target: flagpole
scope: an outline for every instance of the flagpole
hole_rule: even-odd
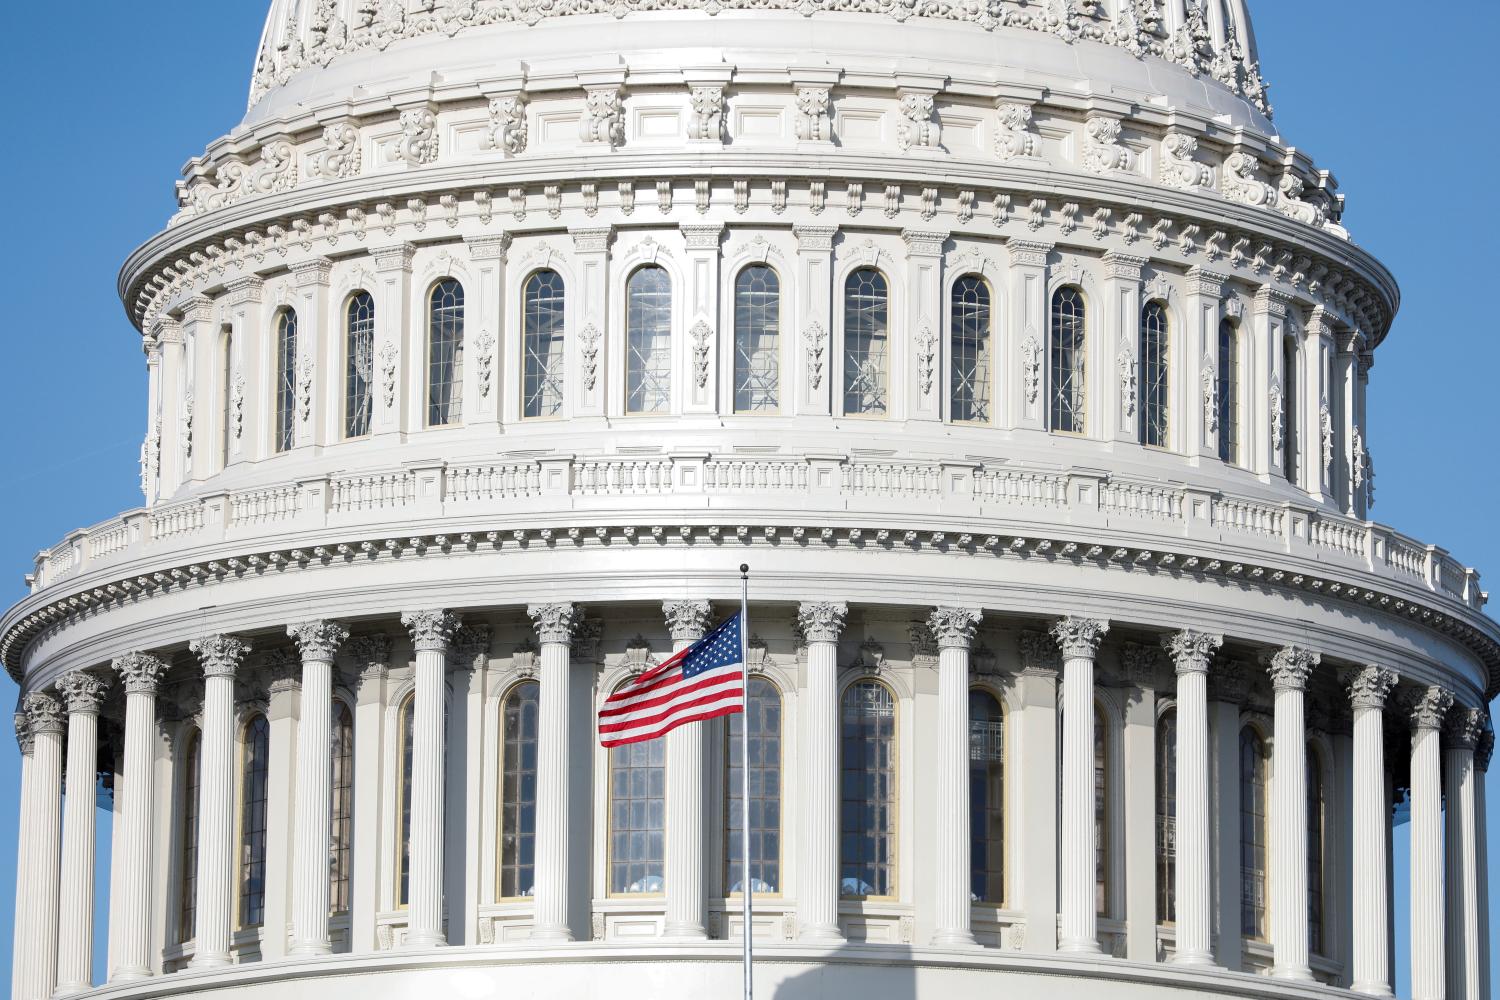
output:
[[[750,806],[749,757],[749,732],[750,722],[748,714],[749,678],[748,649],[748,564],[741,564],[739,568],[741,576],[742,592],[740,619],[740,653],[743,685],[741,731],[742,874],[743,932],[743,964],[744,1000],[753,1000],[753,959],[752,944],[753,932],[752,913],[753,887],[750,862],[751,839],[749,821]]]

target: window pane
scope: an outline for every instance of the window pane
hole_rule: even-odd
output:
[[[777,410],[779,403],[779,325],[780,313],[779,280],[774,270],[765,265],[751,265],[740,272],[736,281],[734,310],[735,314],[735,412],[769,412]]]
[[[239,880],[239,922],[241,927],[255,927],[264,923],[269,749],[269,727],[265,717],[257,715],[245,725],[242,736],[241,817]]]
[[[534,888],[536,753],[540,688],[538,682],[528,681],[516,686],[507,696],[502,713],[502,827],[500,831],[500,897],[507,898],[532,896]]]
[[[1109,884],[1109,857],[1110,835],[1108,805],[1108,728],[1102,712],[1096,708],[1094,715],[1094,781],[1096,860],[1096,912],[1100,915],[1108,915],[1110,911]]]
[[[186,749],[182,764],[184,770],[182,823],[180,831],[181,855],[181,866],[179,902],[179,941],[186,942],[194,939],[196,932],[196,904],[198,849],[199,801],[201,776],[201,737],[196,729],[188,734],[185,745]]]
[[[876,681],[862,681],[850,687],[843,696],[841,716],[841,748],[840,763],[842,775],[841,828],[841,896],[894,896],[897,892],[895,853],[896,824],[895,759],[896,720],[895,701],[888,688]]]
[[[779,876],[780,784],[781,699],[777,688],[764,678],[752,678],[748,690],[748,724],[750,804],[749,823],[752,890],[758,893],[778,893],[781,888]],[[725,883],[730,893],[743,891],[743,836],[745,816],[742,782],[745,776],[741,742],[747,716],[739,714],[728,716],[726,739],[726,778],[727,798]]]
[[[349,707],[340,700],[335,700],[332,707],[331,746],[332,775],[330,871],[330,912],[335,913],[349,912],[351,903],[353,771],[354,762],[353,719]]]
[[[1170,923],[1175,921],[1175,882],[1176,860],[1175,824],[1176,814],[1176,709],[1165,712],[1158,722],[1156,732],[1156,794],[1157,918],[1159,922]]]
[[[665,269],[652,265],[639,268],[630,277],[627,288],[627,352],[626,413],[653,413],[667,411],[670,405],[671,366],[671,283]]]
[[[456,280],[446,279],[434,287],[430,296],[429,325],[428,426],[443,426],[458,422],[462,417],[462,394],[464,339],[464,290]]]
[[[360,291],[351,298],[347,309],[346,335],[345,437],[359,437],[370,434],[375,322],[374,298],[368,293]]]
[[[1324,878],[1325,807],[1321,758],[1314,746],[1308,745],[1306,754],[1307,830],[1307,863],[1309,949],[1312,954],[1323,955]]]
[[[844,413],[851,415],[885,415],[888,407],[887,392],[888,289],[885,277],[873,268],[862,268],[853,272],[846,280],[844,334]]]
[[[629,744],[610,749],[611,844],[610,861],[610,894],[657,893],[664,891],[664,802],[665,780],[663,739],[643,743]]]
[[[1240,461],[1239,394],[1240,373],[1237,329],[1233,323],[1227,319],[1221,322],[1219,332],[1218,396],[1219,412],[1219,456],[1222,461],[1237,465]]]
[[[992,327],[989,285],[980,277],[972,275],[960,278],[953,287],[951,306],[951,388],[950,405],[951,419],[957,422],[986,422],[990,421]]]
[[[1146,305],[1142,313],[1140,328],[1141,399],[1140,412],[1140,433],[1142,443],[1154,447],[1169,447],[1169,336],[1167,312],[1160,302],[1153,301]]]
[[[1241,773],[1241,925],[1244,936],[1260,939],[1266,939],[1268,850],[1267,845],[1267,759],[1265,743],[1253,729],[1246,727],[1240,737]]]
[[[1052,307],[1051,352],[1051,415],[1050,426],[1052,430],[1068,433],[1083,434],[1086,426],[1086,315],[1084,301],[1077,287],[1064,287],[1054,294]]]
[[[990,692],[975,690],[969,693],[970,765],[971,897],[973,901],[1000,904],[1005,903],[1005,720],[999,701]]]
[[[535,273],[528,279],[525,290],[523,308],[524,336],[523,415],[528,418],[553,416],[560,412],[563,400],[565,294],[562,277],[556,271],[544,270]]]
[[[296,379],[298,323],[296,313],[291,310],[282,310],[277,317],[277,367],[275,413],[275,432],[274,445],[277,452],[289,450],[295,444]]]

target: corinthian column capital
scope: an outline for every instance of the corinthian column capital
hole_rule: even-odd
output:
[[[140,652],[132,652],[116,658],[112,663],[112,669],[120,676],[127,694],[142,693],[154,695],[166,668],[166,663],[160,658],[152,654]]]
[[[1065,659],[1084,658],[1093,659],[1109,628],[1109,621],[1072,616],[1060,620],[1053,625],[1051,633],[1060,648]]]
[[[65,729],[64,709],[61,700],[53,694],[45,691],[33,691],[25,696],[23,704],[29,723],[29,731],[33,737],[45,733],[63,733]]]
[[[1320,663],[1320,655],[1304,648],[1295,646],[1288,646],[1277,650],[1267,658],[1267,668],[1275,691],[1305,691],[1312,669]]]
[[[1347,684],[1351,706],[1356,709],[1383,709],[1390,693],[1394,688],[1399,679],[1399,674],[1391,669],[1371,664],[1350,673]]]
[[[706,631],[712,613],[710,603],[705,600],[669,600],[663,602],[663,611],[673,642],[695,642],[702,638]]]
[[[1222,647],[1223,635],[1206,633],[1189,630],[1183,630],[1164,637],[1162,643],[1163,647],[1172,657],[1177,673],[1206,673],[1215,651]]]
[[[314,620],[287,626],[287,635],[295,641],[304,660],[331,661],[339,649],[349,636],[348,628],[336,622],[321,620]]]
[[[836,642],[844,628],[849,608],[845,602],[804,602],[799,605],[798,614],[798,623],[807,642]]]
[[[1444,727],[1444,745],[1453,749],[1474,750],[1483,732],[1485,713],[1479,709],[1472,709],[1454,706],[1446,715]]]
[[[446,652],[455,632],[461,624],[459,617],[443,609],[404,612],[401,617],[401,622],[411,633],[416,651]]]
[[[938,607],[929,615],[928,626],[940,650],[949,648],[969,650],[983,614],[980,609],[953,607]]]
[[[30,720],[22,704],[15,712],[13,718],[18,747],[23,755],[29,755],[32,750],[34,741],[30,728]]]
[[[1493,729],[1487,727],[1480,735],[1475,748],[1475,764],[1481,772],[1487,772],[1492,758],[1495,741]]]
[[[234,635],[212,635],[193,640],[189,643],[189,649],[199,660],[205,677],[225,676],[233,677],[252,647],[249,642]]]
[[[1412,729],[1419,731],[1428,730],[1435,731],[1440,730],[1454,699],[1451,692],[1436,686],[1431,686],[1417,691],[1408,698],[1407,706],[1411,719]]]
[[[64,675],[56,684],[57,689],[66,701],[68,713],[98,714],[108,683],[97,675],[85,670],[77,670]]]
[[[581,615],[580,609],[571,603],[549,603],[530,605],[527,610],[538,636],[538,640],[543,643],[559,643],[571,646],[573,634],[580,621]]]

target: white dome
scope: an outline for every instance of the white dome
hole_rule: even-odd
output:
[[[420,86],[435,76],[446,86],[463,86],[503,72],[530,72],[556,55],[573,63],[594,61],[635,66],[639,53],[662,65],[674,65],[684,49],[730,59],[736,51],[766,53],[792,48],[832,66],[847,66],[849,54],[881,55],[957,77],[963,63],[975,78],[1031,80],[1054,86],[1060,80],[1088,80],[1096,92],[1113,88],[1125,96],[1150,94],[1172,108],[1197,108],[1245,125],[1264,126],[1270,113],[1245,0],[664,0],[571,0],[557,4],[532,0],[274,0],[262,36],[251,85],[249,124],[282,114],[294,105],[362,99]],[[859,21],[858,31],[844,30],[851,18]]]

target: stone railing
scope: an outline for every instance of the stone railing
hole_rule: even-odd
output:
[[[219,544],[277,546],[322,545],[308,535],[323,530],[343,536],[397,522],[402,533],[485,530],[474,518],[558,516],[587,519],[619,509],[630,498],[670,503],[673,517],[753,505],[797,526],[860,516],[931,519],[937,529],[968,518],[990,522],[982,529],[1047,537],[1049,533],[1090,532],[1111,544],[1167,549],[1185,543],[1202,543],[1213,557],[1246,562],[1283,555],[1324,564],[1331,570],[1362,572],[1432,592],[1476,610],[1484,606],[1478,575],[1445,552],[1378,525],[1295,503],[1229,496],[1183,484],[1133,480],[1096,471],[1026,468],[1014,465],[817,455],[768,457],[696,454],[572,458],[555,456],[477,464],[434,463],[305,479],[233,493],[214,493],[134,512],[77,532],[37,556],[29,584],[34,593],[113,565]],[[655,513],[635,517],[636,524],[648,523]]]

